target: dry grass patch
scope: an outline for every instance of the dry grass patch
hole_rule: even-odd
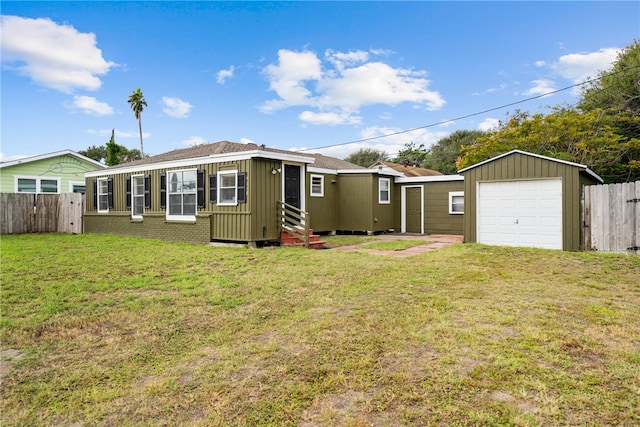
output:
[[[493,425],[634,425],[639,423],[640,391],[640,259],[615,255],[458,245],[404,259],[358,253],[282,248],[263,250],[201,246],[97,235],[3,235],[0,337],[3,369],[1,413],[2,425],[172,425],[215,426],[294,425],[298,426]]]

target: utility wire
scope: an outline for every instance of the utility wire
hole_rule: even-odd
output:
[[[571,89],[591,83],[602,79],[603,76],[586,80],[583,82],[535,96],[500,106],[446,120],[426,125],[377,136],[351,141],[306,149],[296,150],[302,152],[303,152],[334,147],[370,141],[411,132],[417,130],[424,129],[480,115],[509,107],[527,102]],[[606,76],[614,75],[638,68],[640,68],[640,64],[614,73],[608,73]]]

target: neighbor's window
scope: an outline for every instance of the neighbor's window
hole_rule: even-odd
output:
[[[35,177],[17,177],[15,183],[15,190],[19,193],[59,193],[59,179],[47,179]]]
[[[169,171],[167,174],[168,200],[167,219],[191,220],[195,220],[197,201],[197,172],[194,168],[193,170]],[[144,197],[142,202],[144,205]]]
[[[224,171],[218,172],[218,186],[217,205],[236,205],[238,202],[237,195],[238,197],[238,190],[237,181],[238,174],[236,170],[232,171]]]
[[[310,191],[310,195],[314,197],[324,197],[324,176],[320,175],[311,175],[310,178],[311,178]]]
[[[70,182],[69,185],[69,192],[74,193],[80,193],[85,194],[86,192],[86,187],[85,183],[81,182]]]
[[[449,192],[449,214],[464,214],[464,192],[458,191],[460,192]]]
[[[388,178],[379,178],[379,203],[384,204],[389,204],[390,202],[390,179]]]
[[[145,179],[144,175],[135,175],[131,177],[131,199],[132,217],[142,217],[144,212],[145,202]]]
[[[97,181],[97,204],[98,212],[109,212],[109,180],[106,178],[99,178]]]

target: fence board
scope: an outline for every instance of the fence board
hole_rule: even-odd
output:
[[[633,183],[586,186],[583,193],[583,224],[584,228],[583,239],[585,250],[595,250],[609,252],[626,253],[636,255],[640,254],[640,181]]]
[[[22,234],[27,233],[50,232],[82,233],[82,218],[84,210],[84,195],[79,193],[57,194],[40,194],[0,193],[0,234]]]

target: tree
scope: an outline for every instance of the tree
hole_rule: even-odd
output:
[[[582,92],[582,99],[577,106],[583,111],[591,111],[595,109],[622,111],[627,110],[637,115],[640,114],[640,41],[636,40],[620,52],[611,70],[599,72],[598,79],[587,84]]]
[[[113,166],[122,163],[122,157],[123,147],[115,143],[114,134],[114,130],[112,130],[111,138],[106,145],[106,160],[105,164],[108,166]]]
[[[379,161],[388,159],[388,155],[386,152],[379,150],[363,148],[347,156],[344,160],[367,168]]]
[[[141,157],[144,157],[143,139],[141,123],[141,114],[147,105],[146,101],[139,87],[129,96],[128,102],[134,112],[135,117],[138,121],[139,126],[140,142],[140,149]]]
[[[628,112],[619,112],[614,114],[609,111],[598,109],[583,113],[575,109],[556,107],[555,111],[548,115],[517,112],[510,120],[501,124],[497,130],[478,138],[476,144],[462,146],[461,157],[457,163],[457,168],[464,168],[515,149],[521,150],[587,165],[607,182],[626,182],[640,179],[640,138],[627,136],[621,129],[640,129],[640,117]]]
[[[396,157],[392,161],[395,163],[404,164],[412,166],[421,167],[427,155],[427,151],[423,143],[416,147],[414,143],[410,142],[405,144],[403,149],[399,151]]]
[[[78,151],[78,153],[84,156],[92,159],[99,162],[104,162],[106,159],[106,146],[96,146],[94,145],[89,147],[85,150]]]
[[[484,131],[474,130],[458,130],[448,136],[441,139],[429,149],[421,167],[438,171],[446,175],[457,173],[456,161],[460,155],[460,150],[462,146],[468,146],[476,143],[476,139],[484,135]]]

